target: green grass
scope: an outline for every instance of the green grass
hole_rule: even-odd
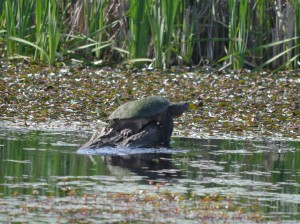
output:
[[[167,68],[173,65],[201,65],[209,63],[220,68],[227,68],[240,69],[245,68],[260,69],[264,68],[275,69],[297,69],[299,65],[300,3],[296,0],[287,1],[285,5],[275,5],[275,1],[265,0],[244,1],[232,0],[225,1],[147,0],[143,1],[133,0],[118,3],[114,1],[100,0],[90,2],[86,0],[81,1],[33,0],[12,0],[0,2],[0,47],[2,56],[6,58],[29,57],[36,61],[54,64],[59,60],[72,57],[90,61],[95,60],[102,60],[106,62],[117,62],[134,63],[139,66],[149,64],[153,67],[162,68]]]
[[[130,40],[128,43],[129,44],[130,58],[133,59],[142,58],[146,58],[147,56],[147,52],[149,45],[149,23],[147,15],[147,1],[131,0],[130,3],[130,10],[129,8],[130,13],[129,18],[130,18],[129,22]]]
[[[162,14],[162,5],[161,5],[159,0],[155,0],[153,4],[153,0],[148,0],[147,3],[147,13],[149,20],[151,31],[152,36],[152,40],[154,47],[154,53],[155,61],[154,66],[160,68],[164,67],[163,66],[163,35],[165,23]]]

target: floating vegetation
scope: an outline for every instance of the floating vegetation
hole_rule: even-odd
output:
[[[129,193],[121,193],[109,192],[101,194],[82,194],[71,188],[61,189],[65,191],[65,197],[45,196],[39,195],[39,191],[33,190],[30,195],[24,195],[16,194],[12,197],[8,198],[0,198],[0,209],[1,221],[18,222],[49,222],[72,223],[74,222],[87,223],[103,221],[128,223],[133,222],[150,222],[163,223],[167,222],[196,221],[203,223],[243,222],[252,223],[257,223],[262,221],[262,214],[257,201],[249,201],[244,204],[237,203],[232,200],[232,194],[225,197],[218,195],[211,195],[199,196],[193,193],[187,194],[173,193],[168,191],[160,190],[159,184],[154,184],[152,190],[140,190]]]
[[[300,86],[299,73],[296,71],[276,73],[268,73],[264,72],[256,73],[229,71],[219,73],[213,70],[205,70],[201,69],[192,71],[180,70],[175,69],[162,72],[156,70],[150,71],[145,70],[135,71],[130,69],[92,68],[71,67],[53,68],[28,66],[21,63],[1,64],[3,72],[0,82],[0,108],[1,120],[16,122],[15,126],[44,128],[58,127],[62,129],[75,128],[89,130],[101,127],[111,112],[124,102],[150,95],[163,95],[171,101],[186,101],[191,103],[190,108],[184,116],[176,120],[174,135],[181,135],[198,138],[214,136],[255,138],[255,137],[300,139],[300,115],[299,98]]]

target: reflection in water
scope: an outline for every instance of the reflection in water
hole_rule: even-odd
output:
[[[159,153],[149,153],[145,154],[140,154],[121,156],[105,156],[104,159],[107,165],[111,165],[110,168],[113,171],[115,166],[126,168],[140,176],[147,177],[148,179],[155,180],[163,178],[165,179],[178,178],[181,176],[180,170],[176,168],[172,161],[172,154],[163,153],[157,154]],[[119,169],[118,172],[113,174],[119,175]]]
[[[59,132],[55,133],[38,131],[24,132],[16,132],[0,130],[0,196],[10,200],[16,195],[30,195],[36,191],[41,195],[50,196],[66,196],[72,188],[84,193],[115,192],[132,191],[136,189],[144,189],[149,187],[148,179],[171,183],[164,185],[164,189],[172,192],[194,192],[200,195],[209,194],[234,195],[234,200],[245,203],[250,200],[258,200],[262,210],[267,215],[269,220],[277,220],[279,214],[287,220],[300,220],[300,194],[300,142],[294,142],[264,141],[266,142],[207,139],[198,140],[194,139],[174,138],[172,151],[145,151],[126,154],[126,149],[117,155],[101,155],[79,154],[75,153],[82,143],[88,141],[89,135],[71,132]]]

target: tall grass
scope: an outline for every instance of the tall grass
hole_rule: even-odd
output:
[[[193,50],[195,42],[195,38],[196,22],[195,24],[196,16],[196,12],[195,8],[189,7],[183,7],[182,9],[183,11],[182,26],[180,38],[178,41],[180,44],[180,49],[179,51],[182,58],[182,60],[179,60],[179,64],[182,64],[184,61],[188,64],[192,64],[192,58]]]
[[[47,20],[48,26],[48,38],[49,50],[48,48],[49,55],[50,61],[49,59],[50,64],[53,64],[56,58],[56,53],[57,51],[60,38],[60,31],[58,22],[57,13],[56,0],[50,0],[52,1],[47,1],[48,3],[48,22]]]
[[[104,25],[104,12],[105,0],[102,0],[98,1],[93,1],[92,4],[91,10],[89,14],[91,15],[88,20],[89,28],[89,32],[92,33],[97,33],[95,39],[97,42],[95,53],[97,58],[100,58],[101,54],[101,44],[103,41],[103,32],[98,32],[98,31],[103,29]]]
[[[291,0],[292,7],[294,10],[294,21],[291,21],[291,25],[294,25],[294,32],[293,36],[295,37],[299,37],[300,35],[300,1],[298,0]],[[300,51],[299,47],[296,47],[294,51],[294,57],[289,61],[287,62],[293,63],[292,66],[293,64],[292,68],[295,68],[299,66],[299,59]],[[293,41],[293,45],[295,46],[300,46],[300,39],[298,38]]]
[[[11,0],[13,1],[4,1],[4,6],[5,10],[4,12],[5,16],[6,28],[7,35],[11,37],[20,38],[20,39],[28,35],[32,30],[30,27],[31,23],[30,18],[31,17],[27,16],[32,10],[33,6],[32,2],[29,3],[24,0],[16,1]],[[12,57],[16,54],[22,54],[25,50],[26,52],[26,47],[24,43],[19,42],[21,43],[18,44],[10,38],[6,39],[7,52],[8,56]]]
[[[133,0],[129,1],[130,5],[129,28],[130,33],[129,50],[130,55],[130,59],[137,59],[146,58],[149,45],[149,21],[147,15],[147,8],[145,7],[148,7],[147,1]]]
[[[229,47],[228,49],[231,61],[234,69],[241,69],[243,66],[245,55],[247,48],[247,44],[250,25],[250,12],[249,5],[248,1],[228,0],[229,9],[231,9],[229,12],[230,17],[229,28]]]
[[[265,17],[265,13],[269,11],[268,10],[269,5],[268,1],[257,1],[254,7],[253,8],[253,13],[255,14],[253,23],[255,23],[258,25],[252,27],[253,31],[250,35],[250,43],[253,48],[258,47],[264,45],[264,43],[266,43],[270,42],[271,25],[272,22],[270,17],[266,16]],[[252,57],[252,62],[253,64],[257,64],[264,56],[268,57],[269,54],[262,49],[260,49],[252,54],[251,59]]]
[[[165,24],[163,15],[162,14],[162,5],[160,4],[160,0],[156,0],[152,1],[153,0],[147,0],[147,13],[151,30],[153,44],[154,46],[154,57],[155,55],[154,66],[162,69],[163,65],[163,40],[164,28]]]
[[[53,64],[55,60],[60,36],[57,25],[58,17],[57,19],[56,0],[47,1],[37,0],[38,1],[20,0],[11,0],[9,1],[4,1],[4,12],[5,16],[1,21],[1,26],[5,32],[1,32],[5,34],[4,36],[6,51],[8,57],[30,56],[34,56],[35,59],[46,61],[50,64]],[[31,13],[35,10],[35,14]],[[35,19],[35,25],[33,22]]]
[[[12,36],[17,37],[17,30],[14,13],[12,12],[14,11],[12,2],[10,1],[5,1],[5,22],[7,21],[6,26],[6,31],[9,36]],[[14,53],[17,53],[16,44],[11,40],[7,38],[6,41],[7,55],[10,56],[14,55]]]
[[[6,0],[0,2],[0,45],[2,54],[8,58],[24,56],[52,64],[65,55],[91,61],[101,59],[108,62],[122,61],[150,63],[153,67],[164,68],[173,65],[194,65],[213,64],[221,69],[227,67],[238,69],[248,67],[258,69],[266,68],[281,69],[294,69],[299,67],[300,2],[296,0],[283,1],[257,0],[250,1],[240,0],[217,1],[213,0],[197,0],[193,1],[183,0],[132,0],[124,1],[114,0],[110,1],[104,0],[67,0],[63,1],[53,0]]]
[[[175,28],[175,19],[178,12],[178,8],[180,1],[178,0],[162,0],[161,3],[163,11],[163,15],[165,23],[165,41],[164,45],[165,51],[165,61],[166,67],[169,67],[170,63],[171,51],[173,47],[171,43]]]
[[[55,0],[44,1],[42,0],[36,0],[35,3],[36,12],[35,15],[35,32],[36,34],[35,39],[36,43],[35,54],[35,59],[38,59],[42,61],[48,61],[49,64],[54,64],[57,57],[57,53],[59,45],[61,32],[61,28],[62,24],[59,24],[58,14],[57,9],[57,5]]]

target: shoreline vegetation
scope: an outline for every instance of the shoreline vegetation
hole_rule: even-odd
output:
[[[181,0],[147,0],[143,1],[135,0],[120,1],[94,0],[96,1],[79,0],[73,1],[69,0],[59,1],[28,0],[28,1],[11,0],[0,2],[0,54],[2,58],[29,58],[37,62],[53,65],[61,62],[65,63],[70,59],[82,60],[86,63],[105,64],[114,64],[118,63],[131,64],[138,67],[165,68],[173,66],[198,66],[209,65],[221,69],[241,69],[245,68],[253,70],[269,69],[276,70],[289,70],[299,68],[300,1],[295,0],[285,1],[255,0],[251,1],[223,0],[217,1],[199,0],[195,1]]]

